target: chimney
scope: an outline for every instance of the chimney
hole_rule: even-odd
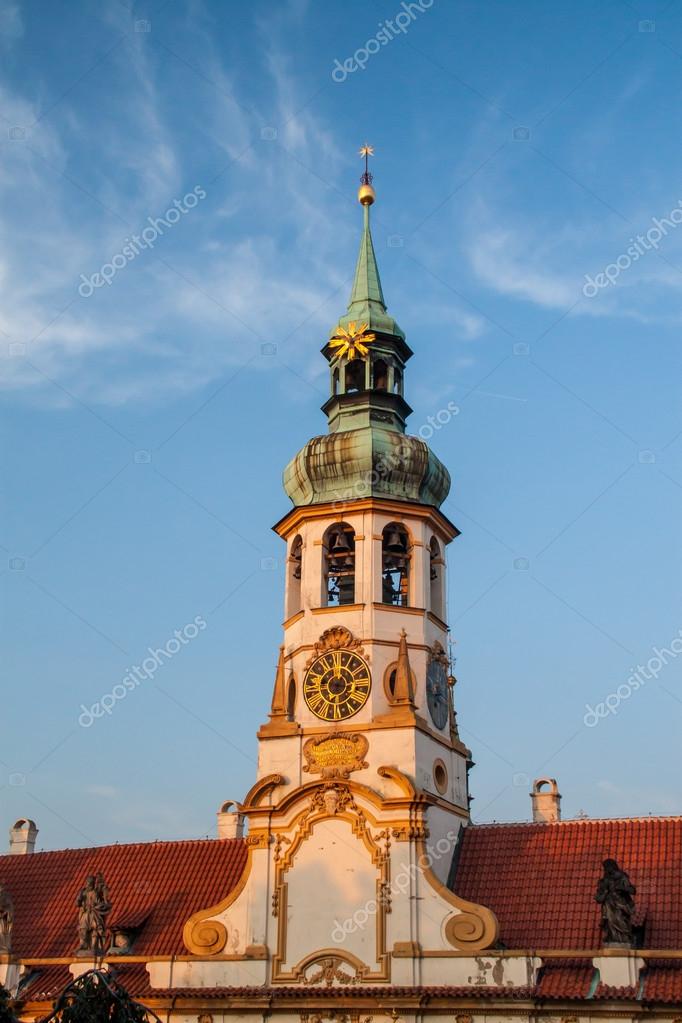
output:
[[[561,811],[560,807],[561,799],[556,779],[546,777],[534,780],[531,794],[533,823],[553,823],[561,820]]]
[[[9,834],[10,838],[9,853],[15,855],[30,854],[34,852],[38,829],[34,821],[27,819],[19,819],[10,829]]]
[[[240,839],[244,837],[244,816],[240,813],[232,801],[227,801],[221,807],[217,814],[217,834],[219,839],[229,839],[238,838]],[[235,806],[235,810],[230,808]]]

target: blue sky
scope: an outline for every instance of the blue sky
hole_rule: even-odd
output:
[[[638,690],[627,679],[679,636],[682,484],[681,357],[682,233],[671,216],[682,199],[679,99],[682,82],[682,10],[672,2],[467,2],[435,0],[408,20],[398,0],[118,3],[5,3],[0,14],[0,371],[5,409],[2,448],[4,715],[0,772],[2,819],[36,818],[42,847],[213,834],[217,805],[242,796],[254,780],[257,728],[267,712],[282,620],[282,545],[269,527],[288,510],[280,471],[307,438],[325,429],[326,366],[318,349],[347,302],[362,219],[355,197],[363,140],[375,146],[374,236],[387,302],[415,351],[406,382],[413,432],[453,401],[460,410],[430,441],[454,477],[445,512],[463,530],[450,556],[450,618],[456,642],[459,722],[477,764],[471,780],[476,820],[528,818],[530,778],[557,776],[567,817],[681,813],[682,662],[674,651]],[[80,711],[120,684],[128,669],[200,615],[207,627],[88,729],[78,725]],[[198,189],[205,193],[98,287],[82,287],[150,224]],[[583,718],[621,686],[609,713],[589,728]],[[610,282],[587,298],[583,284],[613,265]],[[626,256],[637,234],[646,238],[636,259]]]

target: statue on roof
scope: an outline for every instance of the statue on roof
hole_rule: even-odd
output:
[[[77,905],[79,909],[78,928],[80,943],[78,954],[83,955],[91,954],[95,956],[103,953],[106,935],[106,920],[111,908],[108,888],[100,871],[97,875],[89,875],[77,898]]]
[[[11,950],[11,941],[14,918],[14,907],[12,898],[9,892],[0,883],[0,953],[9,953]]]
[[[637,890],[630,881],[626,872],[622,870],[614,859],[605,859],[603,863],[604,873],[598,884],[595,899],[601,905],[602,915],[601,923],[604,944],[632,945],[634,936],[633,919],[635,911],[634,896]]]

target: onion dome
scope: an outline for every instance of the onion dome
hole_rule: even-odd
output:
[[[340,431],[310,439],[284,470],[284,489],[296,507],[318,503],[343,502],[370,497],[381,497],[414,502],[439,507],[445,500],[450,490],[450,475],[445,467],[423,440],[393,430],[374,428]]]

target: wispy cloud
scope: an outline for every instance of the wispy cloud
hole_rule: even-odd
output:
[[[480,281],[502,294],[527,300],[544,307],[557,308],[568,306],[579,297],[580,287],[575,283],[571,283],[558,274],[543,268],[544,261],[542,252],[538,251],[537,241],[522,235],[517,231],[500,227],[492,227],[477,231],[470,244],[469,253],[472,268]]]
[[[607,262],[616,260],[632,240],[627,226],[621,223],[610,228],[591,222],[557,224],[512,213],[480,196],[472,208],[466,228],[464,247],[470,267],[478,281],[499,295],[531,303],[542,308],[571,310],[571,315],[585,315],[593,317],[624,317],[644,323],[679,323],[679,313],[660,308],[660,295],[667,290],[679,291],[682,287],[682,273],[676,266],[675,241],[670,239],[670,254],[652,252],[623,274],[617,285],[598,295],[596,299],[586,299],[582,292],[586,274],[599,272]],[[645,230],[648,220],[638,212],[632,216],[632,223],[641,222]]]
[[[63,401],[63,394],[45,390],[46,375],[66,385],[87,401],[113,403],[172,395],[196,389],[254,353],[263,340],[279,340],[310,316],[308,330],[322,329],[330,316],[323,299],[343,280],[333,267],[334,241],[320,193],[328,192],[339,162],[333,132],[305,106],[308,98],[299,94],[287,59],[269,43],[263,50],[263,82],[277,137],[262,139],[263,116],[238,100],[238,84],[223,67],[212,41],[209,24],[193,19],[192,30],[203,54],[200,70],[180,53],[151,47],[145,33],[131,31],[130,13],[117,11],[111,27],[128,33],[115,54],[118,103],[126,116],[92,123],[69,97],[62,101],[61,118],[46,118],[20,138],[6,142],[0,184],[0,386],[16,390],[32,389],[49,400]],[[191,247],[175,237],[142,256],[109,286],[85,301],[76,293],[81,273],[91,274],[121,249],[126,237],[198,183],[207,189],[206,209],[190,214],[174,234],[191,234]],[[201,111],[202,127],[218,160],[211,182],[191,178],[182,122],[175,121],[159,80],[160,67],[171,68]],[[6,88],[0,99],[10,124],[33,126],[40,113],[25,97]],[[73,149],[75,136],[88,140],[104,173],[83,181],[83,165]],[[327,154],[315,201],[312,188],[301,186],[320,151]],[[293,244],[302,256],[296,267],[286,255]]]

